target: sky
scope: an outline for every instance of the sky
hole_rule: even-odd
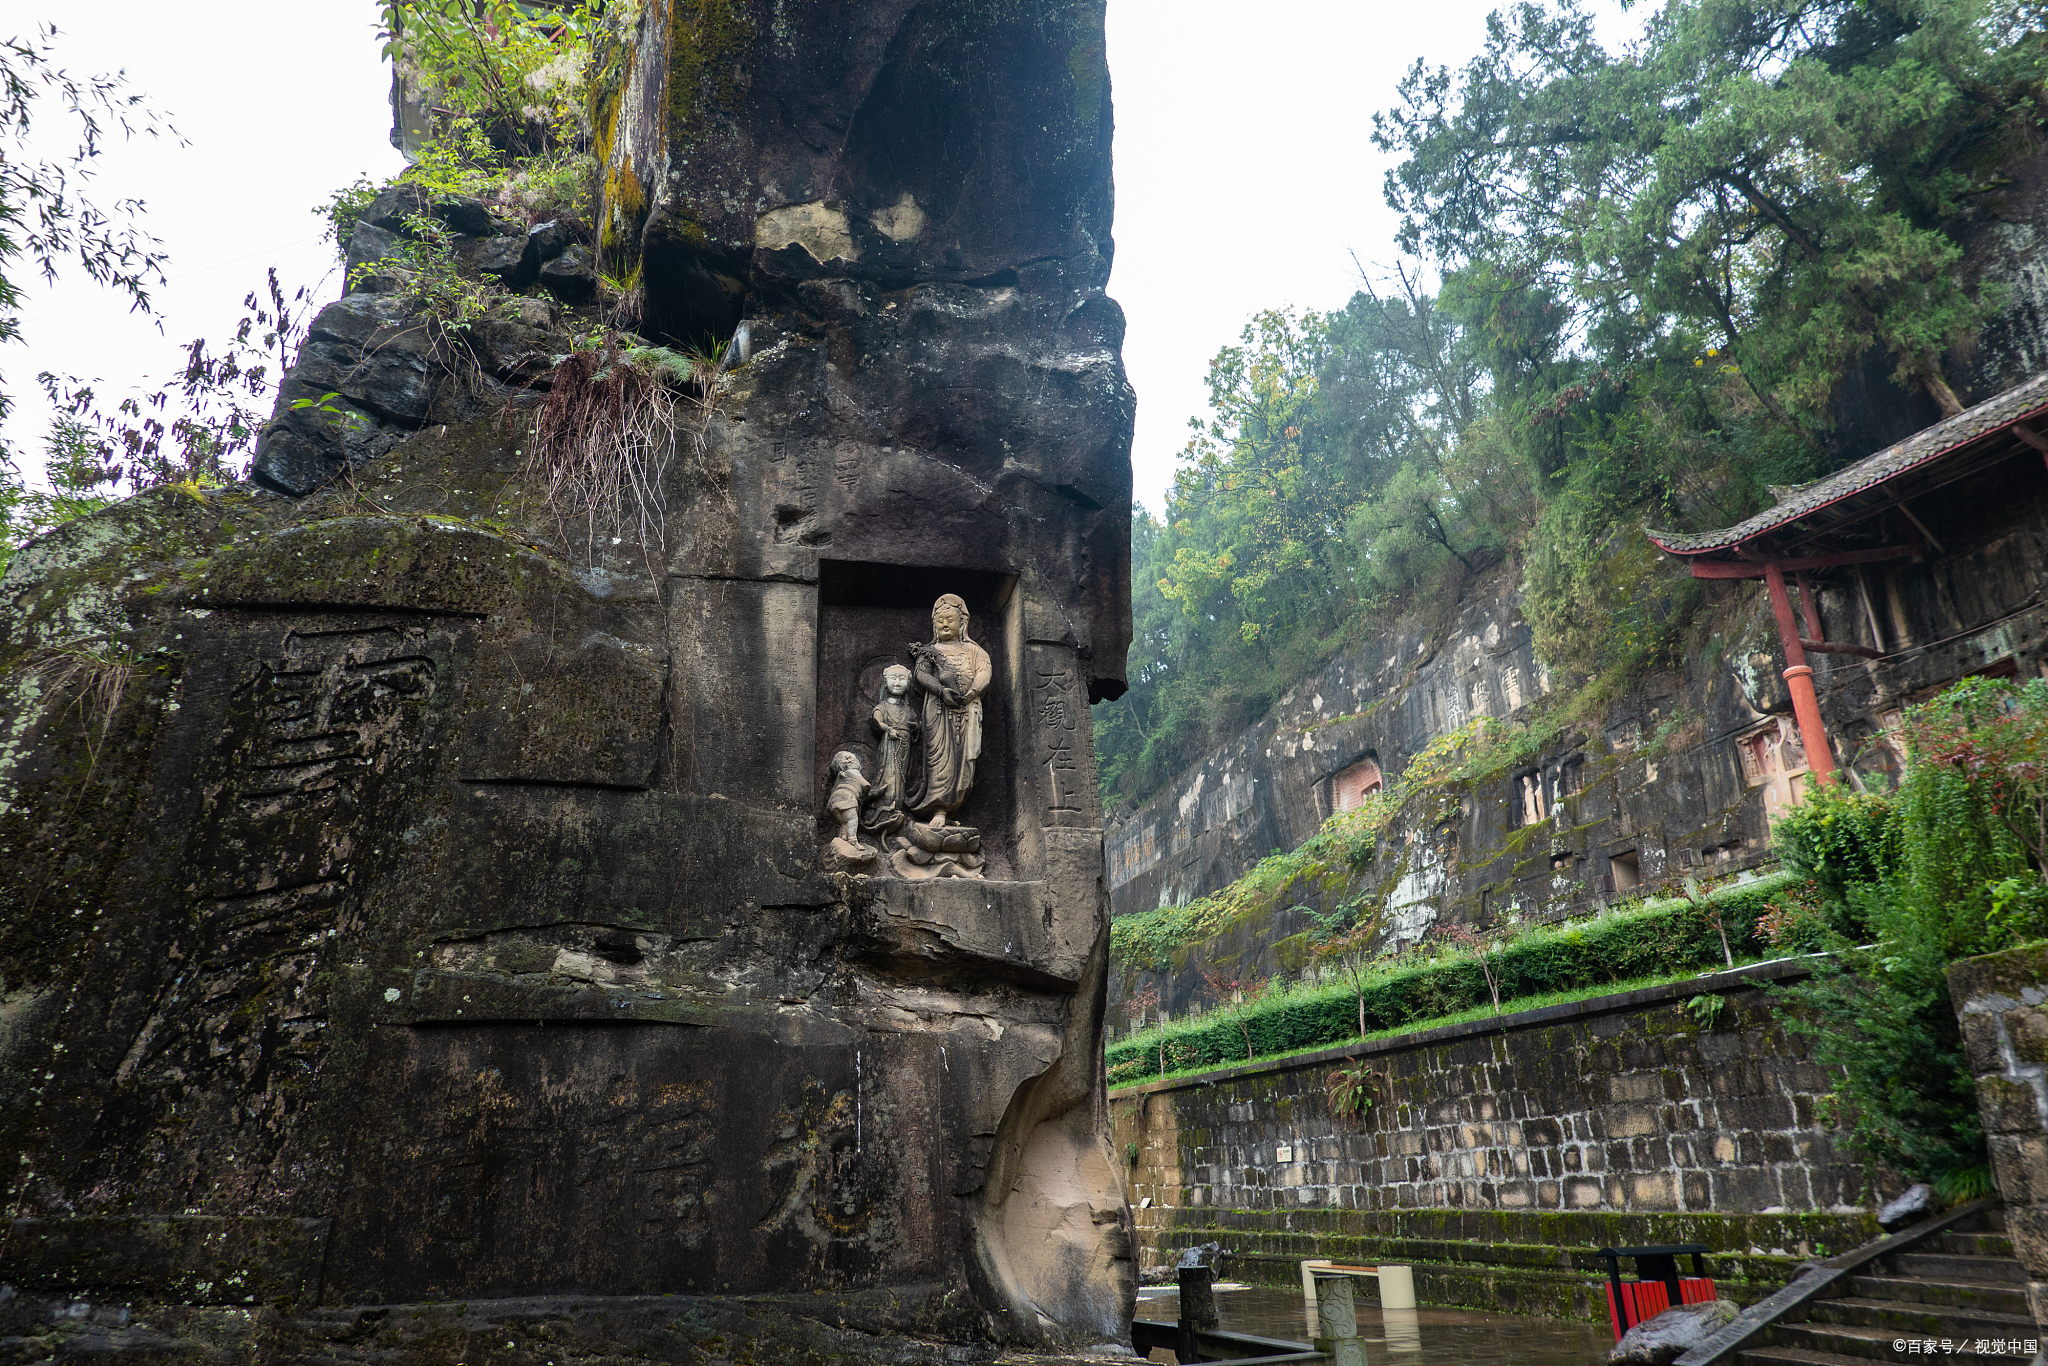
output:
[[[1130,320],[1124,358],[1140,400],[1133,457],[1139,501],[1160,512],[1191,418],[1206,412],[1206,364],[1261,308],[1338,309],[1359,286],[1359,264],[1379,279],[1392,275],[1398,222],[1381,194],[1390,159],[1370,145],[1371,113],[1393,105],[1400,77],[1416,59],[1459,67],[1482,46],[1485,14],[1501,0],[1440,0],[1419,10],[1381,0],[1108,0],[1108,51],[1115,99],[1116,255],[1110,290]],[[309,286],[321,302],[340,294],[340,277],[312,210],[362,173],[386,178],[403,165],[389,143],[388,71],[377,52],[375,3],[214,0],[195,8],[124,0],[55,4],[9,0],[0,11],[0,39],[45,21],[60,27],[57,60],[75,73],[121,70],[176,126],[184,145],[161,139],[114,145],[100,160],[93,190],[105,200],[138,196],[172,260],[151,321],[72,271],[50,289],[35,281],[22,317],[25,342],[0,349],[0,368],[18,408],[0,432],[33,475],[50,413],[32,385],[39,370],[99,379],[103,398],[158,384],[178,370],[186,341],[231,335],[245,296],[275,264],[288,291]],[[1623,23],[1617,0],[1606,0],[1602,17]]]

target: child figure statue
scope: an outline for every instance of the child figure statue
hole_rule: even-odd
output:
[[[903,824],[909,766],[921,727],[916,709],[909,696],[913,678],[910,668],[897,664],[884,669],[881,691],[871,719],[881,738],[877,773],[864,804],[863,828],[886,835]]]
[[[851,751],[843,750],[832,755],[828,769],[833,782],[826,800],[827,813],[839,825],[839,832],[831,842],[831,851],[846,863],[864,863],[873,859],[877,852],[859,842],[858,825],[861,802],[871,786],[861,771],[859,757]]]

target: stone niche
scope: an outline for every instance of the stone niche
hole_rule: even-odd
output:
[[[1022,643],[1015,575],[959,569],[930,569],[824,560],[819,564],[819,616],[817,662],[817,791],[830,787],[826,767],[833,752],[847,749],[859,755],[868,778],[877,776],[880,748],[872,716],[887,666],[911,666],[910,643],[930,640],[932,604],[944,593],[959,596],[970,610],[969,636],[991,656],[992,682],[983,698],[982,753],[972,794],[954,819],[980,831],[988,881],[1020,880],[1019,853],[1038,841],[1024,834],[1022,817],[1030,807],[1019,792],[1020,771],[1029,758],[1016,751],[1016,723],[1021,704],[1013,662]]]

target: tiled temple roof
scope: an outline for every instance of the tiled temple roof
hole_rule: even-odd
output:
[[[1671,532],[1644,527],[1645,533],[1659,548],[1676,555],[1695,556],[1728,549],[1807,519],[1847,523],[1874,511],[1877,503],[1857,496],[1911,472],[1923,470],[1951,455],[1996,437],[2016,422],[2038,415],[2048,416],[2048,373],[2044,373],[1821,479],[1788,489],[1773,489],[1780,499],[1774,506],[1729,528],[1695,533]],[[1837,518],[1822,515],[1853,499],[1856,504],[1840,509]]]

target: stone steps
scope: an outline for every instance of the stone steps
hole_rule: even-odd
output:
[[[1930,1250],[1969,1256],[2010,1259],[2015,1255],[2011,1239],[2005,1232],[1951,1232],[1943,1232],[1930,1242]]]
[[[1880,1260],[1893,1274],[1934,1279],[2025,1284],[2027,1275],[2018,1262],[2010,1258],[1974,1256],[1944,1253],[1901,1253]]]
[[[1931,1279],[1878,1274],[1853,1276],[1848,1282],[1848,1294],[1862,1299],[1931,1305],[1979,1308],[1997,1313],[2023,1315],[2029,1313],[2024,1286],[2010,1283]]]
[[[2002,1210],[1992,1210],[1962,1226],[1931,1237],[1913,1250],[1880,1258],[1868,1272],[1846,1278],[1837,1296],[1810,1303],[1801,1321],[1773,1324],[1763,1342],[1736,1353],[1736,1366],[1854,1366],[1869,1360],[1897,1361],[1904,1354],[1895,1346],[1901,1339],[1942,1340],[1973,1346],[1979,1338],[2005,1341],[2041,1338],[2026,1304],[2026,1273],[2012,1256]]]
[[[1833,1352],[1819,1351],[1801,1347],[1773,1347],[1758,1349],[1748,1349],[1739,1354],[1737,1361],[1745,1366],[1857,1366],[1864,1358],[1843,1356]]]
[[[1976,1305],[1946,1306],[1904,1301],[1846,1297],[1821,1301],[1813,1305],[1807,1321],[1812,1324],[1877,1328],[1896,1335],[1943,1338],[2024,1336],[2033,1323],[2030,1314],[1993,1311]]]

